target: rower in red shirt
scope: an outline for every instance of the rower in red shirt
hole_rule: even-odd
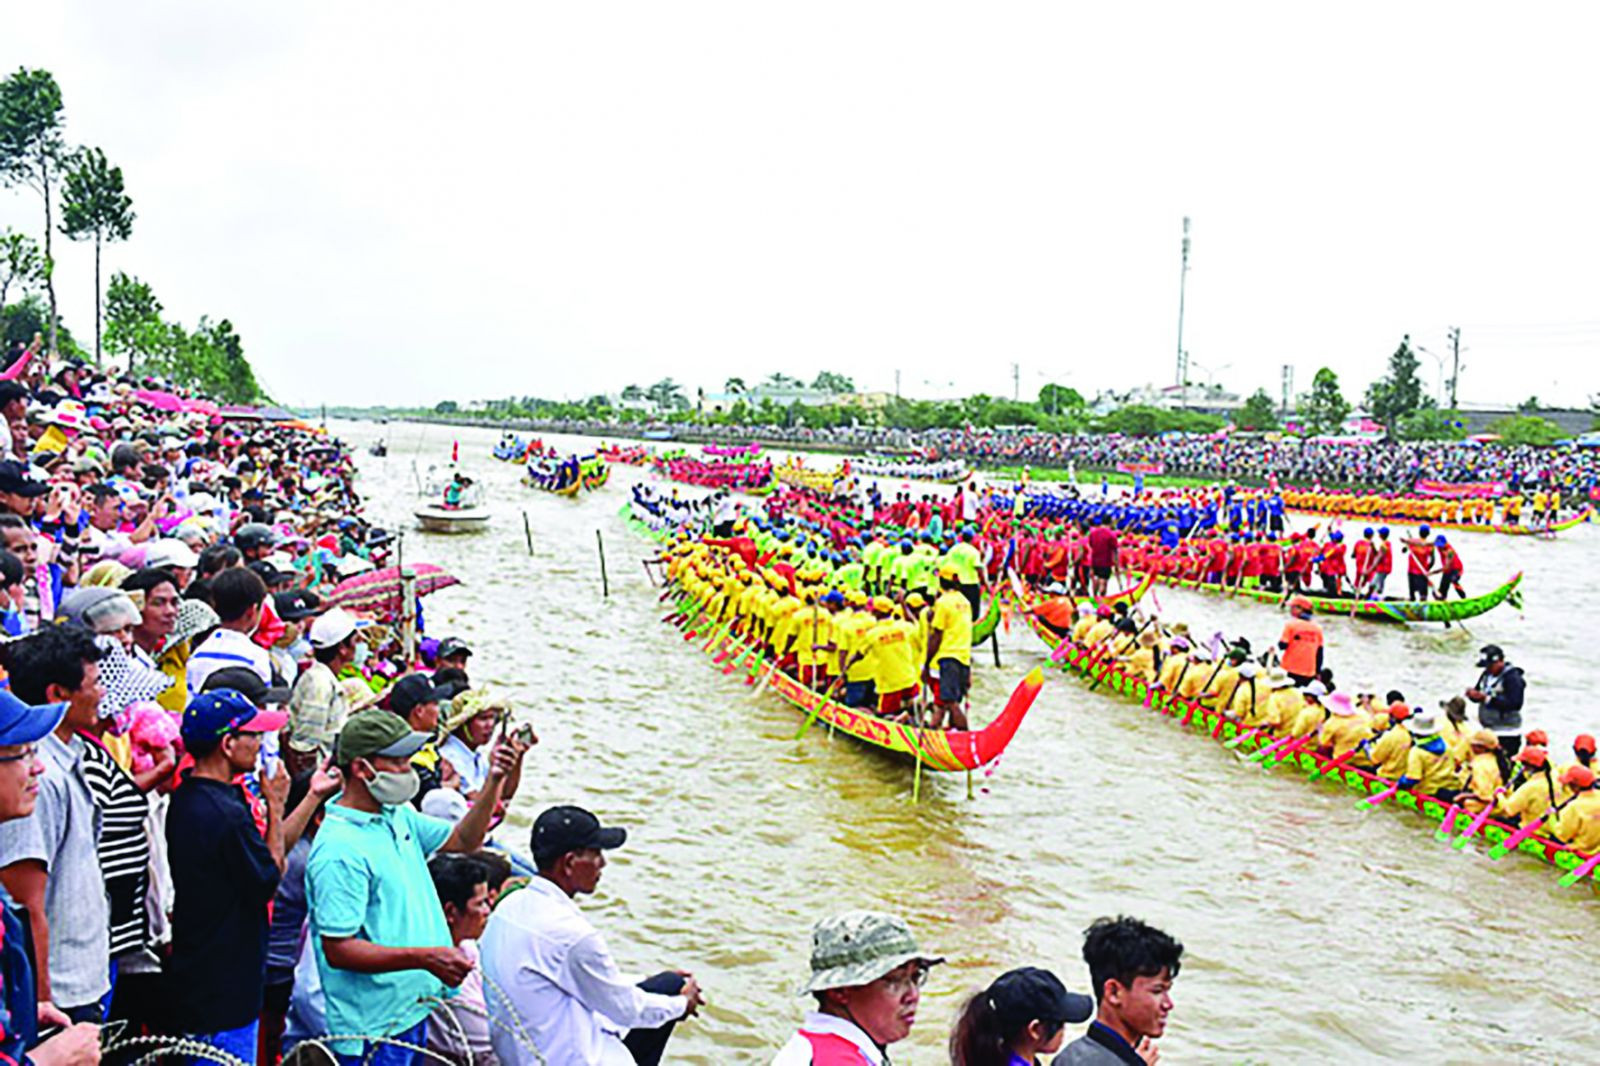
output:
[[[1429,577],[1432,568],[1434,552],[1433,544],[1427,539],[1431,528],[1426,525],[1420,525],[1417,536],[1404,539],[1403,543],[1408,555],[1408,601],[1418,601],[1425,602],[1430,598],[1431,588]]]
[[[1373,584],[1373,596],[1381,599],[1385,594],[1385,588],[1388,577],[1393,571],[1393,546],[1388,539],[1390,530],[1384,525],[1378,531],[1377,553],[1374,565]]]
[[[1376,558],[1376,547],[1373,540],[1374,531],[1370,526],[1364,530],[1362,539],[1355,544],[1352,550],[1352,554],[1355,566],[1355,577],[1353,586],[1357,595],[1362,595],[1372,579]]]
[[[1342,532],[1336,530],[1329,533],[1328,542],[1323,546],[1319,571],[1326,595],[1335,596],[1339,594],[1347,573],[1346,552]]]
[[[1438,535],[1433,542],[1437,552],[1441,576],[1438,591],[1439,600],[1446,600],[1452,586],[1463,599],[1467,596],[1462,587],[1460,580],[1464,567],[1459,555],[1444,535]]]

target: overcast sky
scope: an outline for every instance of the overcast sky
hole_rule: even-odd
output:
[[[717,390],[728,375],[851,373],[859,386],[921,396],[1012,391],[1015,362],[1024,395],[1053,379],[1085,391],[1173,380],[1181,218],[1194,218],[1185,336],[1195,378],[1277,395],[1281,365],[1294,365],[1298,390],[1327,364],[1356,392],[1378,373],[1403,333],[1442,354],[1448,325],[1464,326],[1463,400],[1584,403],[1600,386],[1600,223],[1594,107],[1600,96],[1596,5],[1288,4],[584,3],[68,3],[10,4],[0,48],[5,68],[47,67],[63,86],[69,140],[102,147],[123,170],[139,216],[131,242],[111,248],[106,263],[148,280],[173,316],[231,318],[266,389],[288,402],[429,402],[515,395],[573,398],[664,377]],[[58,252],[62,313],[78,337],[92,337],[92,257],[86,245]],[[39,202],[25,191],[0,192],[0,222],[38,232]]]

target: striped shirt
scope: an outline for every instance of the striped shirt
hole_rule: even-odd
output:
[[[113,957],[145,947],[146,939],[146,902],[150,848],[146,828],[150,801],[104,747],[93,738],[84,737],[83,773],[103,820],[98,851],[110,906],[110,952]]]

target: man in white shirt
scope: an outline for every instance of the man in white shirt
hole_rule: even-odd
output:
[[[272,667],[267,649],[256,643],[251,637],[259,626],[266,592],[265,584],[254,572],[241,568],[230,568],[215,576],[211,585],[213,604],[222,625],[194,649],[187,663],[186,681],[190,696],[203,691],[207,677],[217,670],[229,667],[247,667],[268,684],[272,679]]]
[[[636,986],[621,976],[604,940],[573,901],[576,895],[593,893],[606,863],[603,852],[622,845],[627,831],[603,826],[593,814],[576,806],[546,809],[535,822],[531,846],[539,874],[527,887],[500,900],[479,943],[482,971],[489,986],[503,993],[487,997],[495,1055],[504,1066],[532,1066],[539,1061],[535,1048],[550,1066],[656,1066],[676,1021],[695,1014],[704,1001],[694,977],[684,971],[662,973]]]

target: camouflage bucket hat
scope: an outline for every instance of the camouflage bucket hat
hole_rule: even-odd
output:
[[[812,931],[811,978],[798,990],[798,994],[865,985],[882,977],[910,961],[920,960],[930,965],[942,962],[943,958],[931,958],[921,952],[907,924],[901,918],[877,912],[852,911],[820,920]]]

